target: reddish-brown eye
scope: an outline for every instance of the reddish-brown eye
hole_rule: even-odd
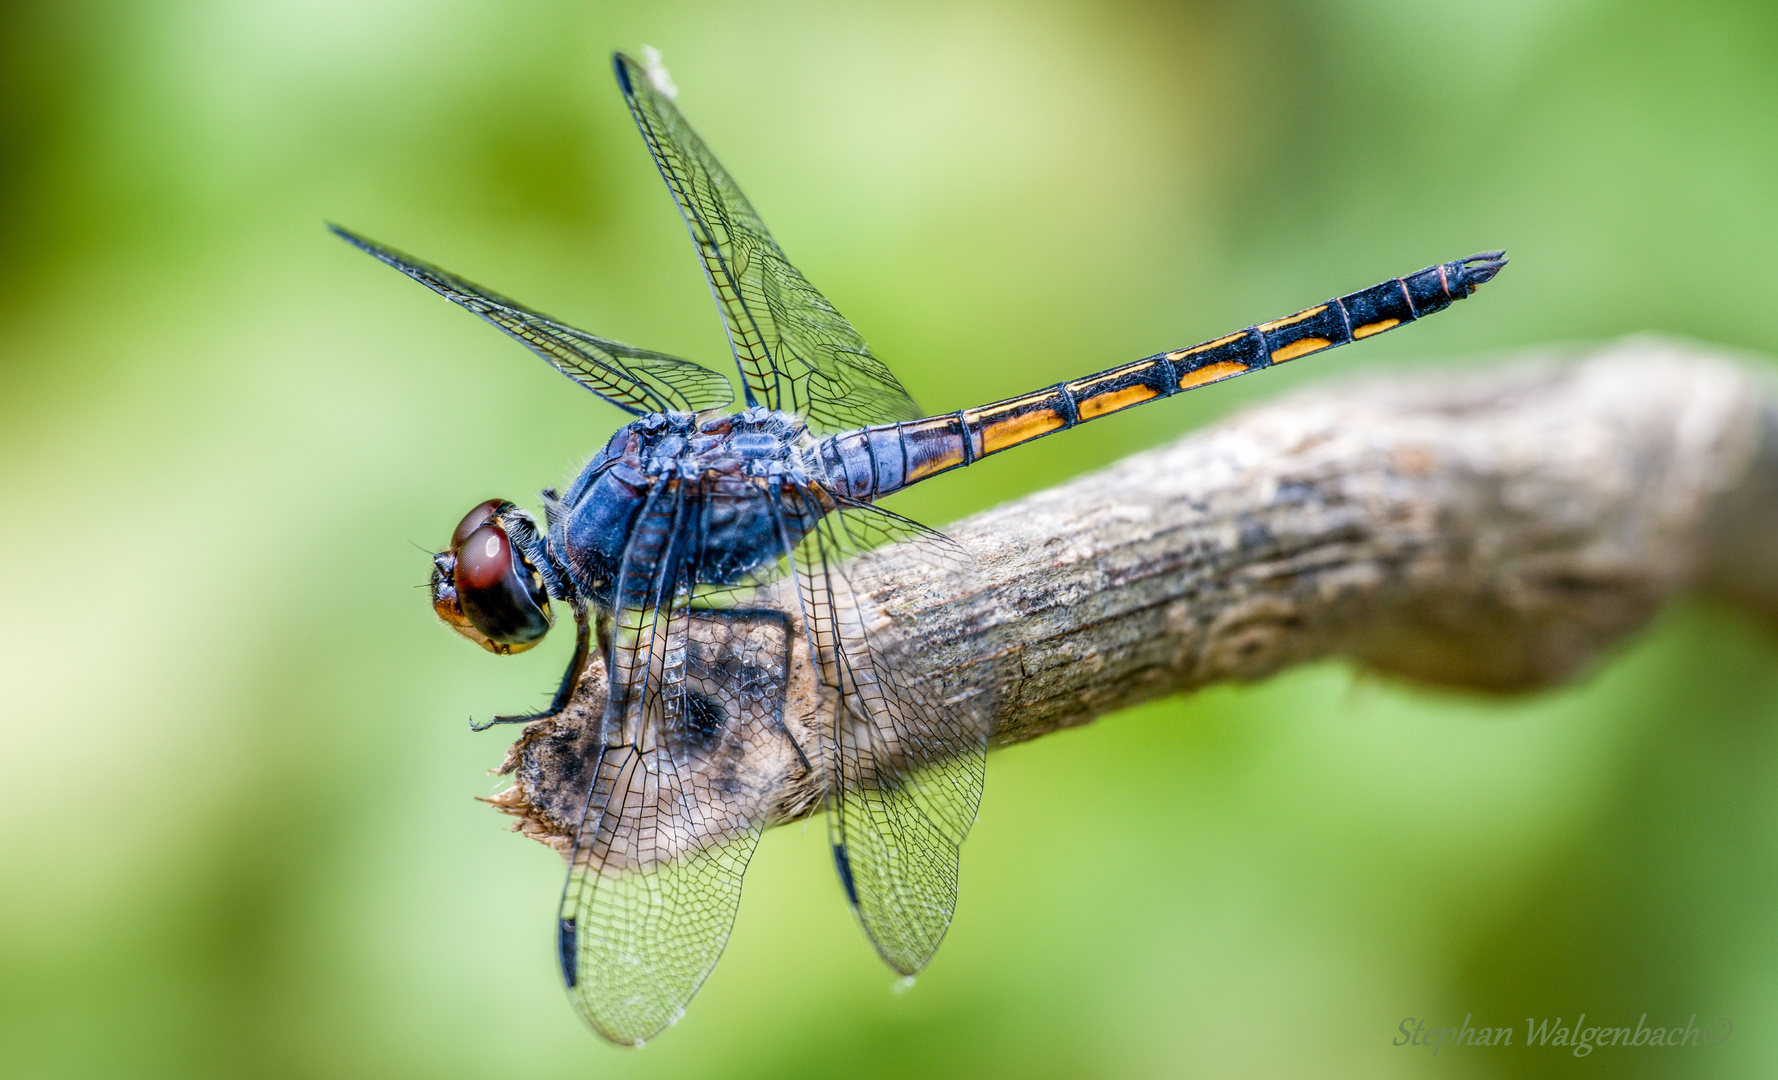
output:
[[[515,652],[529,647],[541,639],[550,627],[548,600],[535,573],[512,547],[509,537],[498,520],[490,519],[469,533],[458,547],[452,579],[456,602],[472,626],[500,652]]]
[[[507,503],[500,499],[489,499],[471,509],[457,525],[451,537],[450,549],[453,553],[459,550],[469,535],[492,519]]]
[[[460,593],[465,590],[482,590],[494,587],[513,571],[510,543],[503,529],[497,524],[484,524],[471,532],[457,548],[457,562],[453,580]]]

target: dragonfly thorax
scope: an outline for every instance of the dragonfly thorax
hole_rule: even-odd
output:
[[[646,415],[621,428],[582,472],[557,505],[551,541],[575,591],[594,606],[607,610],[623,606],[625,594],[650,587],[643,581],[622,581],[626,557],[633,566],[670,567],[679,579],[672,591],[685,592],[698,585],[738,585],[778,561],[832,505],[823,486],[815,442],[798,416],[755,407],[736,414],[659,413]]]

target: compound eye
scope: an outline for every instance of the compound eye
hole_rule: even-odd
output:
[[[549,601],[538,575],[514,547],[500,522],[490,517],[467,533],[456,549],[451,581],[459,609],[490,650],[503,653],[523,651],[540,641],[550,627]],[[465,518],[465,525],[488,504],[483,504]]]
[[[494,518],[497,513],[510,504],[500,499],[490,499],[479,504],[470,510],[459,523],[453,532],[450,542],[450,551],[455,552],[462,548],[464,541],[476,530]]]

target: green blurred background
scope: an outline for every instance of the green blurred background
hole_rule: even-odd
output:
[[[1656,329],[1771,355],[1778,338],[1778,14],[1770,3],[1651,0],[1052,2],[613,4],[542,0],[313,0],[293,2],[14,0],[0,10],[0,763],[0,1074],[7,1077],[938,1076],[1772,1076],[1778,1059],[1778,674],[1773,637],[1729,610],[1685,602],[1570,689],[1495,703],[1371,681],[1336,663],[1154,705],[995,755],[950,939],[914,989],[899,995],[847,913],[818,829],[778,829],[760,846],[729,952],[680,1025],[641,1053],[613,1050],[581,1027],[561,995],[550,950],[561,862],[484,806],[505,733],[470,734],[465,718],[544,701],[570,642],[502,662],[437,626],[420,591],[430,549],[473,502],[565,481],[621,418],[492,331],[323,232],[336,219],[603,334],[718,363],[727,350],[683,230],[612,85],[609,51],[661,47],[688,112],[804,269],[933,411],[976,403],[1215,335],[1432,262],[1505,245],[1515,265],[1478,300],[1413,330],[1044,442],[911,492],[897,508],[939,524],[1148,447],[1273,395],[1356,374],[1469,369],[1511,349]],[[1392,1045],[1402,1021],[1512,1025],[1580,1012],[1609,1023],[1733,1019],[1734,1037],[1708,1050],[1431,1052]]]

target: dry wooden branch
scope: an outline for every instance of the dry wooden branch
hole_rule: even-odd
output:
[[[966,586],[904,580],[878,583],[877,596],[919,653],[945,668],[1000,655],[992,740],[1003,745],[1033,738],[1138,702],[1227,679],[1251,680],[1304,661],[1341,655],[1374,669],[1437,685],[1498,692],[1530,690],[1564,680],[1643,624],[1666,599],[1692,586],[1778,618],[1778,396],[1746,366],[1670,340],[1632,339],[1585,354],[1549,355],[1474,375],[1319,386],[1104,470],[968,519],[949,529],[982,563]],[[516,782],[494,804],[521,817],[518,829],[562,847],[586,791],[580,769],[604,698],[603,673],[594,670],[564,718],[528,729],[502,767]],[[778,821],[808,812],[818,801],[822,777],[768,762],[783,779],[769,815]]]

